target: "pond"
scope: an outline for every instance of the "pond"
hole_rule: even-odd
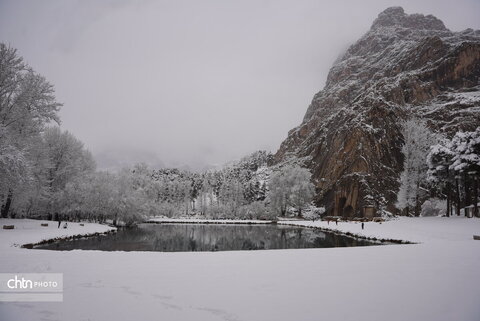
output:
[[[72,240],[68,240],[35,246],[36,249],[60,250],[73,250],[77,249],[88,250],[117,251],[148,251],[171,252],[200,251],[264,250],[277,249],[320,248],[359,246],[378,245],[382,243],[369,241],[321,231],[317,229],[271,224],[252,225],[226,224],[156,224],[146,223],[134,228],[119,230],[115,233]]]

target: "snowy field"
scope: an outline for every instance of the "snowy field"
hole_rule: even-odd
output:
[[[40,227],[41,221],[0,219],[0,225],[15,224],[15,230],[0,230],[0,272],[55,272],[64,274],[64,303],[0,303],[0,321],[43,320],[195,320],[260,321],[275,320],[357,320],[379,321],[394,320],[449,321],[453,320],[480,321],[480,241],[473,240],[472,234],[480,234],[480,219],[450,218],[402,218],[397,220],[380,224],[366,223],[363,232],[359,223],[293,222],[287,223],[319,226],[371,236],[421,242],[420,244],[318,249],[218,252],[185,252],[171,253],[145,252],[55,251],[23,249],[13,245],[36,242],[54,237],[107,231],[109,227],[86,223],[83,227],[71,222],[68,229],[56,229],[56,222],[49,222],[52,227]]]

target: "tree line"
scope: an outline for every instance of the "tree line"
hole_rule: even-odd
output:
[[[434,201],[441,202],[443,207],[442,211],[447,216],[464,214],[479,217],[478,202],[480,171],[480,127],[470,132],[459,131],[450,138],[432,131],[424,120],[414,118],[404,122],[403,127],[404,144],[402,148],[402,153],[404,157],[403,168],[400,178],[400,187],[397,197],[397,207],[406,215],[413,215],[418,216],[422,213],[439,214],[438,208],[433,212],[428,207],[433,205]]]
[[[59,128],[60,120],[58,113],[62,104],[56,101],[53,86],[24,62],[15,49],[0,43],[0,216],[37,217],[51,219],[89,220],[119,222],[129,225],[155,215],[164,215],[169,217],[184,216],[195,214],[211,218],[255,218],[272,219],[291,211],[301,215],[302,209],[308,207],[314,193],[310,171],[296,165],[270,166],[272,155],[264,151],[258,151],[233,164],[219,170],[196,173],[174,169],[149,169],[146,165],[138,164],[115,173],[97,171],[93,157],[80,141],[70,133]]]

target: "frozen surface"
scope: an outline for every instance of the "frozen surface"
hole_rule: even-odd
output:
[[[108,227],[92,224],[81,227],[71,223],[69,229],[41,228],[39,221],[0,219],[0,225],[15,223],[16,230],[0,230],[0,272],[58,272],[64,274],[64,303],[0,303],[0,321],[16,320],[197,320],[262,320],[369,320],[410,320],[435,321],[465,320],[478,321],[480,316],[478,300],[480,296],[480,241],[473,241],[472,234],[480,234],[480,219],[450,218],[402,218],[388,223],[366,223],[363,232],[360,224],[349,223],[295,222],[304,225],[319,225],[371,236],[421,242],[421,244],[322,249],[185,253],[72,251],[64,252],[22,249],[11,245],[39,241],[48,237],[105,231]]]

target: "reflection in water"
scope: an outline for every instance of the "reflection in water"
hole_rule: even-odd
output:
[[[74,240],[64,241],[34,247],[39,249],[62,250],[71,250],[75,249],[113,251],[159,251],[166,252],[189,251],[217,251],[240,250],[281,249],[363,246],[379,244],[367,241],[320,231],[315,229],[277,225],[234,225],[228,224],[224,225],[214,224],[141,224],[136,228],[119,230],[117,233]]]

